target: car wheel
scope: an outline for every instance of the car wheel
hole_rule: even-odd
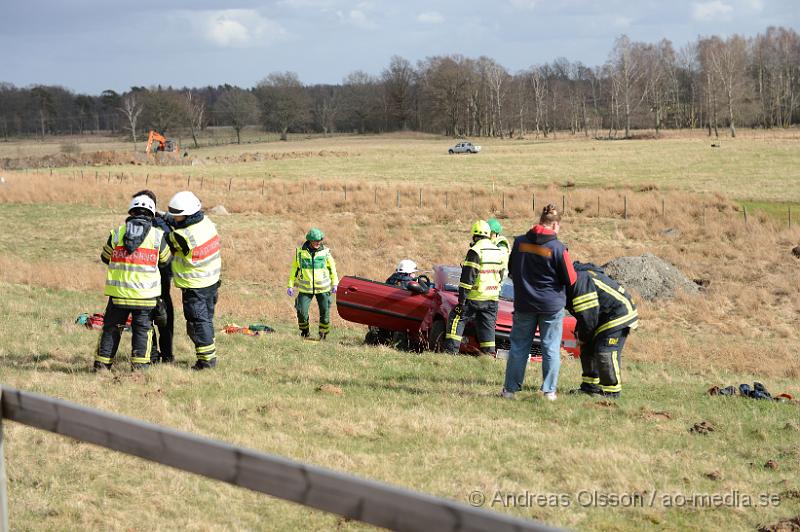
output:
[[[443,352],[445,349],[445,332],[446,326],[445,321],[440,319],[434,321],[430,329],[428,343],[429,341],[429,350],[436,352]]]
[[[454,150],[450,149],[449,151],[448,149],[448,154],[452,155],[453,153],[454,155]]]

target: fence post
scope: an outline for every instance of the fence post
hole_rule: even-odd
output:
[[[344,191],[344,200],[346,203],[347,199],[347,187],[345,183],[343,187]]]
[[[535,203],[535,193],[532,193],[532,212],[534,212],[534,214],[536,210]]]
[[[448,191],[445,191],[445,210],[449,209],[448,208]]]
[[[377,204],[377,202],[378,192],[377,194],[378,189],[377,184],[374,189],[374,204]]]
[[[745,205],[743,208],[743,213],[745,225],[746,224],[748,223],[747,214],[747,208]]]
[[[422,206],[422,190],[420,187],[419,192],[419,203],[418,207],[421,208]]]
[[[562,212],[561,210],[562,215],[565,214],[566,208],[566,198],[564,194],[562,194]]]
[[[665,200],[666,199],[662,198],[662,207],[661,212],[662,218],[665,217]]]
[[[204,185],[204,176],[201,175],[200,188],[202,189]]]
[[[229,178],[228,191],[229,192],[231,191],[232,183],[232,178],[233,177]]]
[[[502,200],[501,201],[501,205],[502,211],[505,211],[505,193],[503,192],[501,196]]]
[[[0,405],[0,532],[8,532],[9,528],[8,508],[7,497],[7,480],[5,470],[5,466],[3,438],[3,425],[2,408]],[[0,404],[2,401],[2,388],[0,388]]]
[[[110,183],[111,176],[111,172],[109,170],[108,175],[107,182]]]
[[[400,192],[401,191],[397,190],[396,201],[396,207],[399,208],[400,206]]]
[[[792,215],[791,206],[788,206],[788,225],[790,229],[792,225]]]
[[[628,195],[624,196],[624,211],[623,216],[624,214],[624,219],[627,219],[628,217],[628,203],[627,196]]]
[[[191,175],[190,173],[187,178],[187,189],[190,189]]]
[[[600,197],[598,194],[597,199],[597,217],[600,217]]]

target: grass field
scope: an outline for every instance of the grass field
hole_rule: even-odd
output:
[[[226,171],[255,183],[253,195],[208,187],[201,196],[208,206],[223,202],[233,214],[214,218],[223,238],[224,275],[217,324],[264,321],[279,331],[266,337],[218,336],[222,363],[216,372],[190,373],[191,351],[180,312],[175,329],[179,365],[133,375],[127,368],[127,334],[114,372],[98,376],[88,372],[98,335],[73,324],[79,313],[102,311],[104,268],[97,259],[107,231],[122,221],[129,194],[143,187],[147,167],[125,167],[131,179],[106,183],[75,179],[76,168],[55,169],[53,174],[11,173],[0,191],[0,382],[261,450],[467,502],[472,491],[484,492],[492,509],[567,527],[600,530],[751,528],[800,514],[800,408],[797,403],[774,403],[706,396],[707,387],[760,380],[772,391],[800,395],[798,262],[788,251],[800,242],[800,231],[755,215],[745,225],[735,201],[799,201],[795,139],[737,138],[736,160],[724,163],[733,177],[725,184],[717,166],[692,165],[682,177],[670,177],[678,159],[700,138],[624,142],[573,140],[489,141],[477,157],[440,155],[447,139],[402,136],[319,139],[200,150],[203,157],[234,158],[239,153],[346,151],[350,156],[304,157],[201,167],[224,182]],[[501,189],[537,172],[537,163],[548,167],[536,202],[559,201],[564,189],[546,186],[570,178],[581,185],[568,190],[569,207],[562,235],[576,259],[601,263],[618,256],[652,252],[676,265],[690,277],[711,281],[702,296],[639,304],[643,322],[626,347],[623,364],[624,398],[612,404],[566,395],[581,376],[577,361],[563,360],[559,402],[546,403],[534,391],[540,382],[539,366],[531,366],[520,401],[506,402],[494,397],[502,385],[504,365],[492,359],[405,353],[362,345],[364,328],[334,319],[334,337],[325,344],[297,339],[291,303],[284,290],[293,248],[311,224],[324,228],[341,273],[382,279],[402,257],[412,257],[424,267],[463,260],[471,218],[490,215]],[[361,529],[362,525],[8,423],[5,428],[12,527],[19,530],[106,529]],[[423,207],[394,208],[392,187],[413,190],[423,181],[450,191],[475,183],[495,166],[504,177],[474,205],[454,195],[446,213],[437,194],[426,194]],[[768,498],[765,507],[686,507],[678,497],[706,494]],[[508,235],[521,233],[532,223],[527,188],[501,216]],[[494,495],[559,494],[570,506],[503,506]],[[601,494],[640,494],[652,504],[616,508],[586,503],[594,490]],[[326,191],[303,197],[303,183],[337,188],[347,182],[363,210]],[[760,151],[773,158],[759,185],[744,177]],[[606,183],[592,169],[611,159],[628,161],[617,168],[619,180]],[[179,178],[149,181],[163,201],[181,187]],[[257,182],[266,170],[282,192],[260,195]],[[626,193],[633,215],[625,221],[617,207]],[[705,436],[688,430],[703,420],[715,428]],[[371,203],[376,183],[382,184],[380,204]],[[564,150],[575,150],[571,165],[560,160]],[[592,210],[598,196],[605,206],[599,216]],[[168,172],[196,172],[198,167],[169,168]],[[102,167],[83,169],[88,172],[123,171]],[[667,198],[667,213],[662,218],[660,198]],[[796,192],[778,195],[776,185]]]

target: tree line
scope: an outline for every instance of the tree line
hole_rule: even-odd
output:
[[[274,72],[250,89],[231,85],[201,88],[135,87],[121,94],[109,89],[98,95],[76,94],[60,86],[19,87],[0,82],[0,133],[2,137],[107,132],[130,135],[134,141],[150,128],[169,133],[186,132],[196,141],[201,131],[210,126],[232,126],[240,143],[243,127],[257,125],[286,137],[289,132],[352,132],[365,133],[410,130],[456,136],[549,136],[561,131],[598,137],[630,137],[632,129],[703,128],[716,137],[723,128],[735,136],[737,127],[784,128],[800,122],[800,36],[791,28],[771,27],[755,36],[701,37],[677,50],[668,39],[653,43],[633,41],[623,35],[616,39],[604,65],[592,67],[563,58],[513,73],[490,57],[468,58],[458,54],[428,57],[415,65],[396,55],[378,76],[360,70],[350,73],[338,84],[305,85],[294,72]]]

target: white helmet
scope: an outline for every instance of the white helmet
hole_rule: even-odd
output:
[[[182,191],[175,194],[170,201],[168,205],[170,214],[189,216],[201,211],[201,201],[190,191]]]
[[[396,269],[396,272],[409,274],[417,271],[417,265],[413,260],[405,259],[400,261]]]
[[[155,202],[148,196],[144,195],[140,195],[134,197],[131,202],[128,211],[129,212],[134,209],[138,208],[147,210],[155,217]]]

